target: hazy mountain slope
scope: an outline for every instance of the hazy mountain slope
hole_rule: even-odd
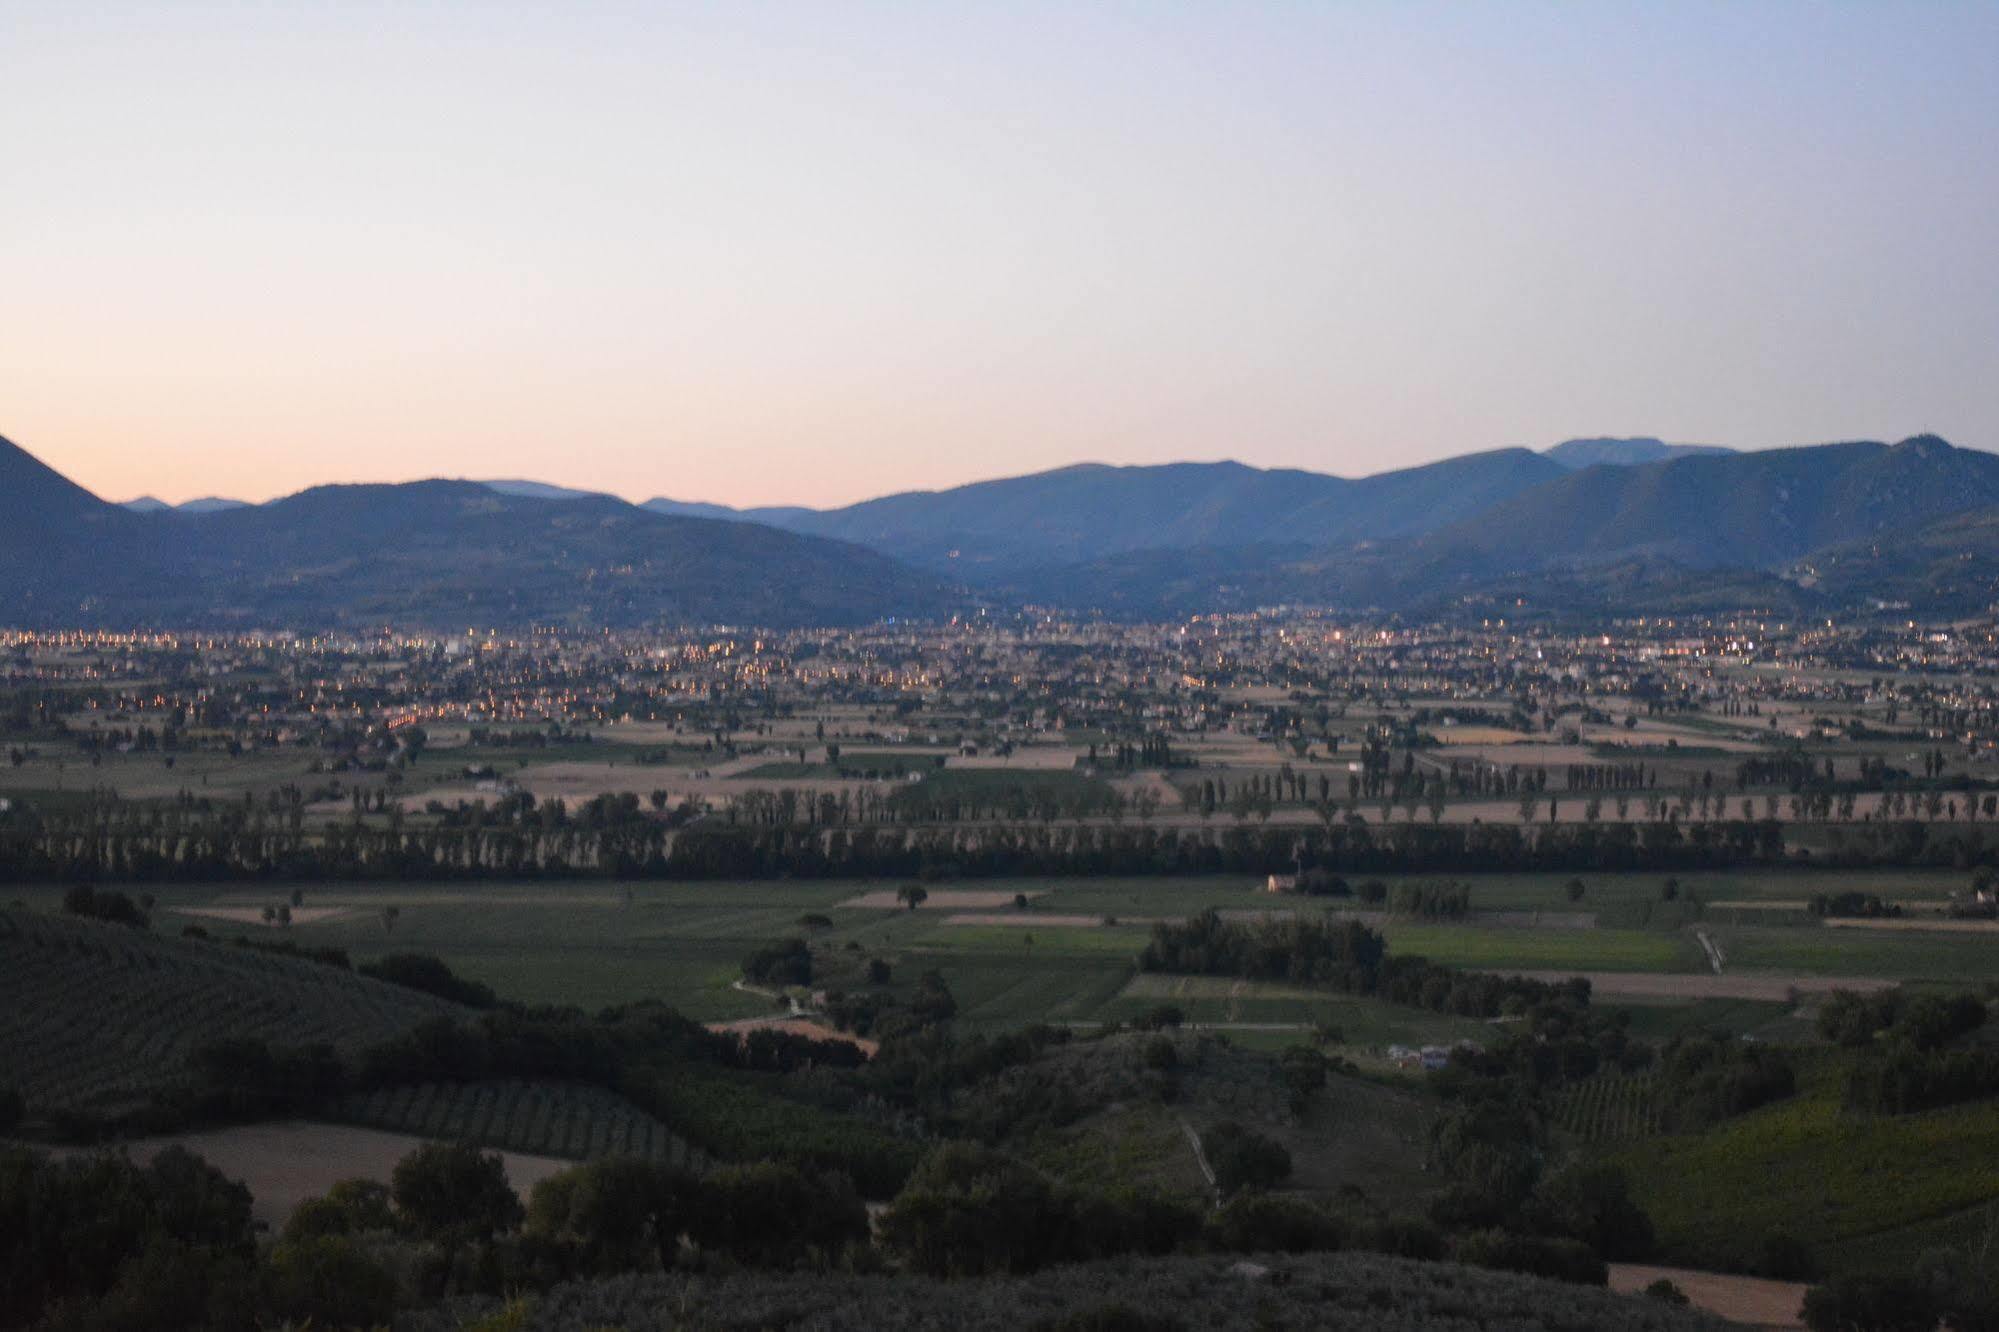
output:
[[[1633,466],[1685,457],[1729,454],[1735,451],[1717,446],[1678,444],[1668,444],[1654,437],[1606,438],[1574,438],[1546,449],[1543,455],[1567,468],[1576,470],[1597,465]]]
[[[1477,513],[1502,500],[1521,494],[1565,474],[1545,457],[1524,449],[1508,449],[1459,456],[1430,464],[1375,475],[1347,483],[1345,494],[1336,502],[1321,501],[1303,509],[1268,533],[1272,539],[1323,542],[1388,538],[1430,531]]]
[[[1501,450],[1353,480],[1297,470],[1264,470],[1232,462],[1123,467],[1089,464],[932,492],[908,492],[829,511],[744,510],[739,516],[863,544],[896,557],[988,582],[1032,568],[1098,559],[1132,550],[1238,546],[1269,542],[1333,542],[1423,532],[1566,473],[1558,465],[1527,450]]]
[[[248,502],[222,497],[205,497],[189,500],[177,505],[171,505],[153,496],[148,495],[123,502],[121,507],[136,513],[144,514],[170,512],[196,516],[215,513],[248,506]]]
[[[1689,457],[1641,466],[1589,468],[1507,500],[1432,535],[1436,542],[1475,550],[1500,567],[1522,568],[1627,555],[1661,556],[1695,568],[1729,566],[1771,568],[1820,548],[1999,501],[1999,456],[1957,448],[1927,435],[1891,446],[1879,443],[1837,444],[1752,453]]]
[[[934,615],[949,601],[937,581],[862,549],[755,526],[655,515],[607,496],[558,502],[499,494],[478,483],[435,481],[403,485],[323,487],[252,509],[219,514],[192,526],[184,553],[199,599],[164,597],[159,619],[182,620],[204,609],[257,624],[285,615],[332,622],[417,620],[434,623],[624,625],[651,623],[841,624],[895,615]]]
[[[477,483],[497,493],[525,498],[534,498],[550,500],[568,500],[603,497],[604,493],[521,479],[483,480]]]
[[[1794,563],[1786,574],[1824,599],[1844,604],[1863,604],[1875,601],[1905,604],[1936,612],[1976,612],[1999,602],[1999,506],[1988,506],[1919,525],[1816,551]]]
[[[1544,612],[1678,611],[1757,607],[1784,611],[1885,599],[1954,608],[1982,606],[1999,594],[1999,506],[1999,492],[1999,458],[1923,436],[1898,445],[1844,444],[1752,454],[1704,455],[1645,465],[1591,467],[1502,500],[1464,520],[1406,539],[1322,545],[1299,543],[1123,552],[1015,577],[1006,585],[1024,599],[1131,616],[1164,616],[1292,603],[1433,613],[1519,604]]]
[[[703,502],[679,501],[663,497],[657,497],[645,501],[639,506],[653,512],[674,516],[709,518],[726,521],[760,522],[770,526],[789,527],[793,520],[810,516],[820,511],[798,506],[773,506],[745,509],[736,509],[725,505]]]
[[[0,623],[35,625],[313,626],[393,623],[412,626],[635,625],[668,623],[845,624],[898,615],[929,616],[957,605],[940,581],[862,548],[753,525],[661,516],[605,496],[561,502],[498,493],[482,483],[446,481],[316,488],[275,502],[191,516],[181,511],[139,513],[99,500],[11,444],[0,442]]]
[[[116,523],[125,515],[119,507],[103,501],[7,439],[0,437],[0,552],[29,547],[46,533],[63,531],[77,524]]]
[[[103,501],[6,439],[0,437],[0,612],[14,621],[60,622],[90,598],[120,595],[146,586],[157,557],[151,531],[155,519]]]

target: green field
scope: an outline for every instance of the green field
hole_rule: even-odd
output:
[[[1792,1006],[1782,1002],[1735,999],[1707,999],[1682,1003],[1622,1004],[1600,997],[1596,1005],[1621,1011],[1629,1016],[1629,1033],[1645,1040],[1665,1040],[1680,1035],[1712,1030],[1751,1035],[1766,1041],[1809,1041],[1817,1039],[1813,1023],[1797,1016]]]
[[[1432,925],[1391,920],[1382,929],[1392,952],[1418,954],[1438,963],[1472,969],[1573,969],[1579,971],[1675,971],[1700,969],[1695,947],[1679,935],[1628,930],[1492,928],[1473,925]]]
[[[1999,974],[1999,937],[1987,934],[1875,930],[1860,928],[1830,928],[1815,924],[1799,927],[1717,926],[1710,931],[1724,950],[1730,967],[1811,975],[1854,975],[1942,981],[1985,981]]]
[[[888,959],[900,986],[931,967],[942,972],[972,1024],[995,1029],[1039,1021],[1098,1022],[1139,1017],[1148,1004],[1126,988],[1153,921],[1179,919],[1210,906],[1237,912],[1365,910],[1356,900],[1268,895],[1256,877],[1193,877],[990,880],[934,885],[931,906],[919,911],[844,906],[868,892],[893,894],[896,881],[405,883],[304,886],[304,906],[337,914],[279,931],[254,920],[261,908],[287,902],[292,886],[155,887],[154,933],[175,934],[193,923],[224,939],[238,934],[344,948],[359,962],[393,951],[428,951],[510,999],[594,1008],[658,997],[702,1021],[752,1016],[769,1010],[769,999],[733,988],[743,958],[756,947],[794,934],[810,938],[832,983],[848,984],[866,957]],[[1661,901],[1657,877],[1588,876],[1582,901],[1568,902],[1565,875],[1496,875],[1471,878],[1474,916],[1461,924],[1389,919],[1382,926],[1392,950],[1458,966],[1501,970],[1699,972],[1707,968],[1687,926],[1699,908]],[[1832,929],[1804,918],[1798,925],[1705,924],[1726,950],[1730,970],[1922,980],[1984,979],[1999,939]],[[1426,1016],[1395,1021],[1353,1011],[1337,996],[1253,993],[1189,1008],[1198,1022],[1341,1026],[1357,1047],[1432,1039]],[[1683,892],[1731,900],[1791,900],[1817,890],[1935,895],[1957,876],[1801,873],[1686,875]],[[1713,1025],[1774,1035],[1809,1029],[1770,1004],[1710,1002],[1633,1006],[1635,1029],[1648,1036]],[[61,889],[41,886],[9,892],[33,910],[59,910]],[[951,906],[958,890],[995,894],[998,906]],[[175,910],[240,909],[249,921],[219,921]],[[960,912],[1001,915],[1008,923],[948,924]],[[1503,925],[1479,922],[1487,911],[1513,913]],[[1009,905],[1015,892],[1032,898],[1023,913]],[[1558,914],[1546,925],[1531,925],[1535,911]],[[807,928],[806,915],[824,915],[831,925]],[[392,904],[399,910],[391,930],[382,910]]]

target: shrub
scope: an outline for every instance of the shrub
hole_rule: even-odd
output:
[[[1584,1164],[1570,1167],[1542,1179],[1528,1208],[1538,1231],[1583,1242],[1606,1260],[1625,1261],[1646,1258],[1654,1243],[1652,1222],[1631,1198],[1628,1180],[1623,1171],[1613,1166]]]
[[[1802,1311],[1806,1326],[1814,1332],[1934,1332],[1942,1312],[1929,1287],[1909,1276],[1874,1277],[1844,1276],[1806,1291]]]
[[[1643,1294],[1651,1299],[1674,1306],[1684,1306],[1690,1303],[1688,1296],[1683,1292],[1669,1279],[1662,1277],[1652,1282],[1644,1288]]]
[[[1816,1274],[1816,1264],[1811,1248],[1795,1236],[1784,1233],[1776,1233],[1766,1237],[1761,1246],[1757,1258],[1756,1269],[1761,1275],[1775,1279],[1791,1281],[1811,1280]]]
[[[523,1209],[507,1179],[501,1158],[465,1144],[427,1143],[404,1158],[393,1171],[391,1189],[396,1210],[405,1225],[420,1237],[449,1244],[488,1239],[516,1228],[523,1218]]]
[[[476,1008],[491,1009],[499,1004],[494,991],[486,985],[456,976],[443,961],[431,955],[414,953],[388,954],[373,963],[364,963],[357,969],[360,974]]]
[[[1376,1222],[1368,1231],[1366,1247],[1374,1251],[1421,1261],[1435,1261],[1443,1258],[1447,1245],[1443,1233],[1429,1221],[1415,1217],[1389,1217]]]
[[[1606,1285],[1608,1279],[1607,1264],[1592,1250],[1580,1241],[1522,1235],[1495,1229],[1459,1234],[1450,1246],[1450,1259],[1461,1264],[1525,1273],[1579,1284]]]
[[[866,1241],[869,1231],[866,1209],[846,1176],[811,1178],[794,1167],[771,1163],[728,1167],[714,1173],[702,1182],[700,1201],[689,1220],[691,1235],[704,1248],[727,1253],[741,1263],[786,1268],[815,1257],[819,1266],[830,1266],[849,1246]]]
[[[1282,1145],[1267,1137],[1232,1121],[1226,1121],[1212,1127],[1201,1135],[1202,1149],[1215,1176],[1218,1189],[1227,1197],[1246,1188],[1267,1189],[1288,1178],[1292,1169],[1291,1155]]]
[[[879,1235],[884,1247],[918,1271],[935,1276],[963,1276],[1032,1271],[1057,1257],[1067,1220],[1051,1186],[1041,1175],[1013,1158],[970,1144],[950,1144],[936,1150],[915,1169],[908,1183],[879,1218]]]
[[[813,963],[809,947],[803,939],[794,937],[756,949],[743,963],[743,974],[752,982],[779,985],[809,985],[813,977]]]
[[[295,1208],[281,1233],[284,1240],[301,1240],[333,1236],[348,1236],[393,1229],[395,1221],[389,1188],[375,1181],[353,1179],[336,1183],[324,1197],[306,1199]]]
[[[526,1212],[525,1234],[555,1246],[570,1272],[602,1274],[673,1267],[681,1237],[707,1200],[699,1179],[675,1167],[636,1158],[606,1158],[551,1176],[535,1186]]]
[[[1347,1237],[1344,1225],[1335,1217],[1303,1198],[1252,1192],[1238,1194],[1208,1219],[1208,1236],[1214,1247],[1233,1252],[1289,1252],[1328,1251],[1343,1248]]]
[[[148,917],[126,893],[110,890],[93,890],[88,884],[75,884],[66,890],[63,903],[65,912],[82,917],[120,924],[133,928],[144,928],[148,923]]]
[[[279,1242],[268,1257],[266,1285],[270,1310],[285,1321],[319,1327],[374,1327],[387,1325],[394,1317],[399,1289],[394,1274],[348,1236],[323,1235]]]

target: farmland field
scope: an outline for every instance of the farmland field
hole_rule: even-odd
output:
[[[1988,935],[1844,930],[1811,927],[1716,926],[1710,931],[1724,950],[1729,967],[1810,975],[1864,975],[1911,979],[1983,981],[1999,973],[1999,940]]]
[[[1659,1125],[1656,1078],[1649,1074],[1601,1073],[1565,1086],[1558,1095],[1554,1106],[1555,1124],[1584,1143],[1621,1142],[1655,1134]]]
[[[1497,968],[1660,971],[1698,967],[1697,951],[1678,935],[1618,930],[1568,930],[1485,929],[1476,926],[1436,925],[1391,921],[1382,929],[1392,951],[1417,954],[1447,965],[1477,969]]]
[[[287,902],[289,887],[158,887],[154,935],[174,933],[197,912],[227,915],[202,921],[208,930],[345,949],[358,963],[398,950],[434,953],[460,973],[518,1001],[596,1007],[656,997],[705,1022],[752,1017],[771,1011],[769,998],[735,988],[746,954],[791,934],[808,938],[836,979],[870,956],[887,959],[900,986],[932,968],[942,972],[969,1023],[989,1030],[1039,1021],[1093,1023],[1141,1016],[1149,1002],[1128,987],[1152,920],[1175,920],[1208,907],[1247,913],[1361,909],[1354,899],[1270,895],[1250,875],[1195,877],[983,880],[931,885],[923,911],[902,910],[891,881],[395,883],[306,886],[292,926],[266,927],[260,911]],[[1993,973],[1991,936],[1828,929],[1806,918],[1793,925],[1704,924],[1726,953],[1725,974],[1713,977],[1688,927],[1699,918],[1699,900],[1790,901],[1824,890],[1938,896],[1956,876],[1936,873],[1843,875],[1789,871],[1683,876],[1680,901],[1665,903],[1656,875],[1588,875],[1580,903],[1569,902],[1565,874],[1470,877],[1473,916],[1449,923],[1389,918],[1381,925],[1393,951],[1475,969],[1673,980],[1665,991],[1626,998],[1647,1005],[1639,1029],[1665,1033],[1712,1020],[1738,1030],[1780,1021],[1792,984],[1807,990],[1815,978],[1981,979]],[[1183,1004],[1194,1021],[1341,1026],[1358,1052],[1431,1030],[1427,1015],[1389,1017],[1337,996],[1247,994]],[[14,889],[36,919],[60,906],[59,889]],[[1006,923],[949,923],[951,914],[1003,914]],[[1012,907],[1016,893],[1031,899],[1024,912]],[[1620,982],[1604,981],[1605,1002]]]
[[[422,1137],[468,1142],[514,1152],[575,1159],[615,1155],[636,1156],[698,1168],[704,1163],[700,1155],[636,1105],[604,1089],[582,1085],[503,1081],[482,1083],[405,1085],[346,1095],[332,1109],[330,1118],[370,1128]]]

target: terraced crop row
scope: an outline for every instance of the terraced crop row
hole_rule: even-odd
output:
[[[216,943],[165,937],[119,926],[6,910],[0,912],[0,1081],[19,1088],[33,1110],[103,1109],[134,1102],[183,1076],[188,1055],[202,1045],[221,1038],[252,1037],[287,1046],[322,1042],[350,1050],[387,1040],[430,1018],[465,1011],[445,1001],[335,968]]]
[[[1660,1131],[1657,1078],[1651,1074],[1602,1073],[1568,1086],[1556,1100],[1555,1121],[1558,1127],[1587,1143],[1622,1142]]]
[[[473,1142],[485,1147],[577,1159],[627,1154],[705,1170],[708,1159],[632,1103],[610,1091],[585,1085],[507,1080],[463,1084],[431,1083],[355,1093],[340,1100],[335,1117],[358,1125],[426,1137]]]

